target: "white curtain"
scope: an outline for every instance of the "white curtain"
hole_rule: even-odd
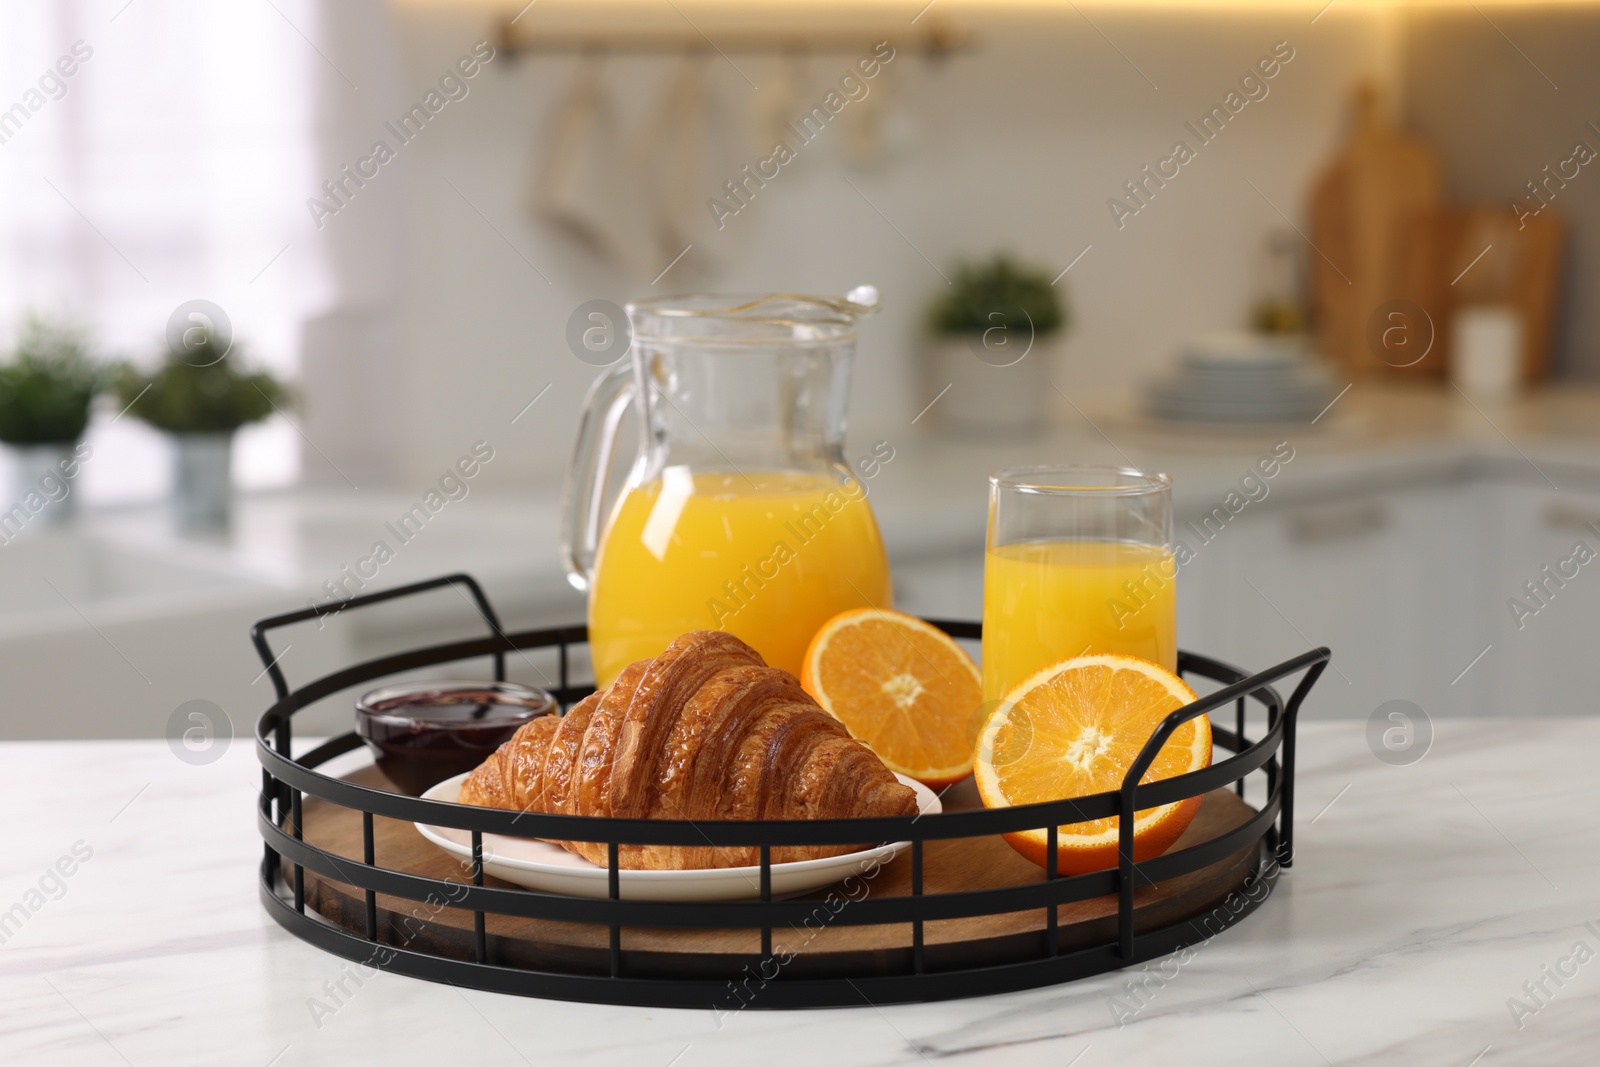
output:
[[[292,378],[301,370],[302,333],[308,320],[387,289],[385,269],[363,277],[362,263],[333,242],[359,242],[359,224],[332,235],[318,230],[305,205],[322,184],[331,131],[350,125],[345,112],[382,100],[393,61],[382,3],[305,0],[55,0],[0,5],[0,345],[5,347],[30,308],[67,316],[91,326],[107,353],[153,362],[161,355],[167,318],[183,302],[201,297],[223,307],[250,359]],[[166,491],[166,442],[134,418],[117,419],[114,405],[98,413],[90,432],[96,453],[79,483],[85,502],[151,499]],[[285,484],[297,478],[302,441],[295,427],[276,419],[240,434],[234,471],[244,487]]]

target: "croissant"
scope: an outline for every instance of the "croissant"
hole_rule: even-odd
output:
[[[678,637],[658,658],[630,664],[607,688],[583,699],[562,717],[544,716],[526,724],[462,782],[461,803],[553,814],[698,820],[843,818],[909,815],[918,812],[914,791],[901,784],[867,745],[851,737],[844,726],[815,703],[790,672],[766,665],[758,653],[736,637],[719,631],[696,631]],[[757,847],[622,845],[617,859],[621,869],[669,870],[750,865],[760,861]],[[862,844],[775,846],[773,862],[822,858],[859,850]],[[561,841],[562,847],[600,866],[608,864],[605,843]]]

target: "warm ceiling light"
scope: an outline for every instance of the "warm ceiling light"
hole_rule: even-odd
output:
[[[1600,6],[1600,0],[1334,0],[1330,5],[1324,0],[933,0],[933,4],[922,0],[679,0],[669,5],[663,0],[536,0],[532,5],[522,0],[390,0],[398,6],[475,8],[523,18],[550,18],[552,11],[563,20],[581,12],[604,12],[607,19],[620,11],[644,13],[656,11],[767,16],[817,16],[847,13],[852,17],[913,16],[938,12],[948,16],[990,12],[1071,10],[1074,6],[1098,8],[1184,8],[1200,10],[1247,9],[1315,12],[1325,6],[1331,9],[1470,8],[1474,7],[1521,8]]]

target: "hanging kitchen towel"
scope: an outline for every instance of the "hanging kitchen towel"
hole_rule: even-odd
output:
[[[554,114],[531,198],[533,216],[561,229],[600,260],[635,277],[650,278],[662,267],[654,231],[640,196],[639,184],[630,177],[621,148],[617,117],[601,79],[603,56],[590,53],[582,57],[573,88]]]
[[[778,144],[791,145],[795,137],[788,124],[801,113],[800,100],[806,74],[806,55],[795,49],[787,49],[772,62],[761,80],[761,91],[751,95],[750,102],[754,131],[749,150],[763,159],[771,156]]]
[[[669,277],[679,289],[695,274],[704,276],[730,260],[747,238],[726,225],[728,212],[753,204],[765,183],[740,169],[752,159],[745,151],[742,125],[727,113],[713,75],[715,57],[703,49],[686,53],[655,107],[635,137],[631,157],[644,201],[648,206],[660,250],[660,267],[671,265],[692,246],[692,251],[673,267]],[[733,90],[741,94],[749,90],[742,81]],[[712,203],[733,205],[714,211]],[[733,182],[741,200],[728,190]]]
[[[707,112],[707,53],[700,51],[685,53],[679,67],[636,136],[631,155],[646,209],[649,213],[662,268],[695,241],[695,225],[705,210],[701,203],[709,180],[706,170]]]
[[[870,168],[883,162],[886,137],[885,129],[893,77],[889,68],[884,66],[876,79],[867,80],[852,72],[845,75],[839,80],[839,88],[850,104],[838,115],[839,151],[845,161],[858,168]]]

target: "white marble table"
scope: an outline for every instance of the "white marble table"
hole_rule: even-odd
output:
[[[65,1065],[564,1064],[696,1067],[703,1064],[1180,1064],[1593,1064],[1599,1044],[1600,861],[1599,721],[1439,721],[1432,750],[1414,766],[1385,766],[1367,749],[1363,723],[1309,723],[1303,734],[1297,861],[1259,911],[1178,965],[1169,962],[1132,1022],[1117,1026],[1113,998],[1128,1004],[1130,971],[1024,993],[926,1005],[783,1013],[749,1010],[720,1020],[710,1011],[645,1010],[547,1002],[449,988],[387,974],[354,986],[331,1015],[312,1010],[348,965],[283,933],[258,906],[255,879],[260,850],[253,823],[259,772],[249,743],[237,739],[219,761],[201,767],[179,762],[162,741],[0,744],[6,847],[0,857],[0,909],[10,909],[0,957],[0,1063]],[[1507,1005],[1514,997],[1527,1007],[1519,1020]],[[1549,991],[1530,998],[1524,982]]]

